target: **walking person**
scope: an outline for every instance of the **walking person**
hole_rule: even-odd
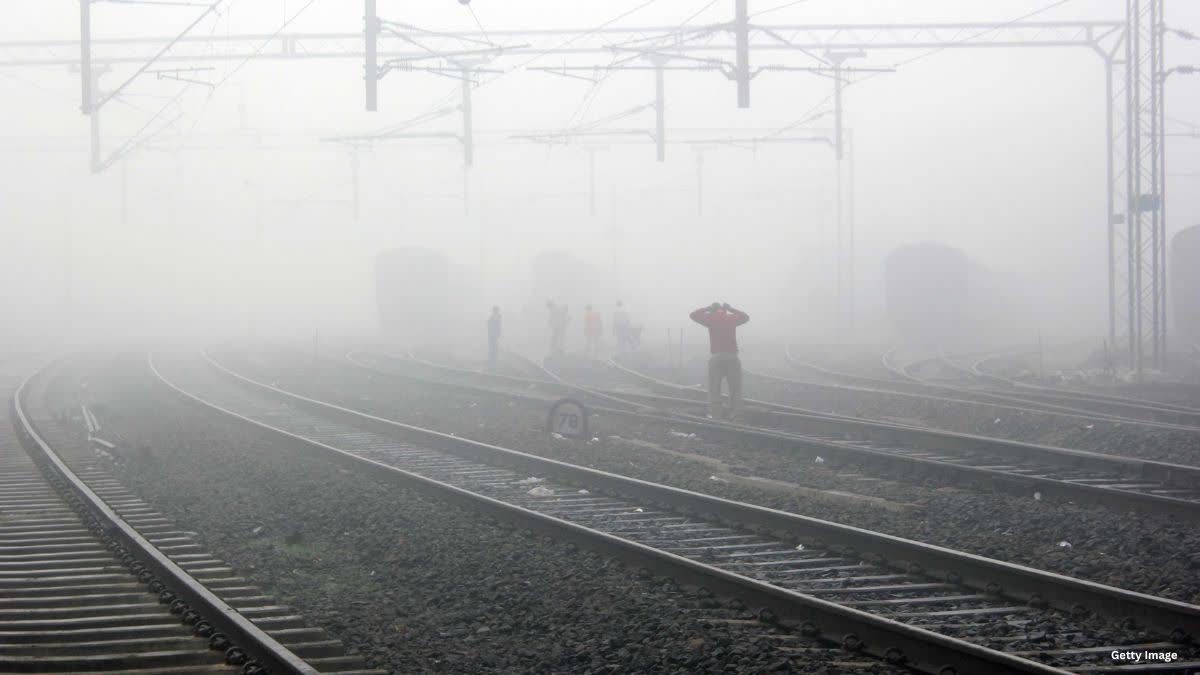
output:
[[[494,370],[497,365],[499,346],[499,342],[502,332],[502,318],[499,306],[493,306],[491,315],[487,318],[488,344],[488,363],[489,369]]]
[[[586,353],[589,358],[597,358],[599,350],[599,343],[603,332],[602,317],[600,312],[595,310],[591,304],[587,304],[584,317],[584,330],[586,345]]]
[[[742,402],[742,372],[736,339],[736,329],[750,320],[745,312],[733,308],[727,303],[723,304],[715,302],[694,311],[689,315],[692,320],[708,328],[710,343],[710,356],[708,368],[708,381],[709,415],[714,419],[720,418],[723,380],[727,383],[729,394],[729,417],[734,420],[740,417]]]

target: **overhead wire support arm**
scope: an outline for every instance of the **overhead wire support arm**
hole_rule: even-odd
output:
[[[659,58],[677,60],[692,61],[707,65],[717,66],[723,69],[727,68],[731,69],[737,67],[725,60],[708,57],[698,57],[680,53],[655,49],[643,49],[623,47],[612,47],[613,52],[620,51],[632,52],[634,56],[639,56],[647,58]],[[614,65],[611,69],[617,69],[624,66]]]
[[[216,68],[208,67],[198,67],[196,68],[186,68],[155,70],[148,70],[145,74],[155,74],[158,80],[169,80],[199,85],[215,89],[216,85],[209,81],[183,77],[180,73],[212,71]]]
[[[390,59],[377,68],[377,81],[382,79],[387,73],[396,70],[419,70],[419,67],[406,65],[424,61],[442,59],[451,64],[453,69],[459,69],[463,66],[457,59],[461,57],[481,56],[495,54],[495,50],[467,50],[469,51],[437,53],[400,57]],[[502,72],[500,71],[488,71],[472,68],[481,72]]]
[[[114,98],[158,61],[187,35],[209,15],[215,12],[222,0],[210,4],[204,11],[173,39],[161,48],[155,55],[145,62],[128,78],[121,84],[107,93],[88,110],[88,114],[103,107],[106,103]],[[81,7],[85,7],[91,0],[81,0]]]
[[[469,73],[464,74],[464,67],[458,65],[440,66],[431,66],[411,65],[404,63],[389,65],[390,70],[395,70],[407,72],[424,72],[447,77],[458,80],[468,80],[473,81],[470,74],[479,73],[499,74],[506,71],[494,69],[469,68]]]
[[[595,84],[601,81],[602,78],[596,76],[590,77],[575,74],[573,71],[580,71],[589,70],[595,73],[608,70],[603,66],[580,67],[564,66],[558,67],[526,67],[525,70],[530,71],[543,72],[549,74],[558,75],[566,78],[577,79]]]

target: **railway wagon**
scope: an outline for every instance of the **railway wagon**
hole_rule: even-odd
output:
[[[548,300],[567,304],[571,307],[573,315],[582,315],[583,306],[589,302],[599,307],[606,307],[610,300],[600,273],[595,267],[564,251],[548,250],[537,254],[532,260],[534,302],[543,304]]]
[[[461,285],[461,277],[445,255],[435,250],[417,247],[406,247],[382,251],[375,258],[375,291],[382,338],[392,346],[408,348],[424,346],[439,341],[439,336],[454,335],[453,330],[463,310],[465,292]]]
[[[1180,231],[1171,240],[1168,295],[1172,296],[1172,302],[1174,313],[1174,328],[1179,338],[1189,346],[1200,343],[1200,224]]]
[[[887,257],[885,263],[885,314],[898,338],[909,343],[928,343],[939,342],[965,335],[969,329],[970,264],[965,254],[956,248],[934,242],[924,242],[897,247]]]

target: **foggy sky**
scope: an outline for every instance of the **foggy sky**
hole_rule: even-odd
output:
[[[704,215],[696,215],[696,152],[685,145],[670,145],[666,163],[656,164],[652,144],[615,144],[597,153],[597,215],[588,213],[588,160],[583,148],[522,145],[506,138],[517,130],[543,130],[600,118],[653,100],[652,72],[613,73],[601,86],[533,72],[511,72],[475,90],[476,164],[467,175],[471,213],[464,213],[462,151],[454,140],[390,142],[361,154],[361,219],[351,220],[351,152],[319,138],[373,131],[457,100],[458,82],[428,74],[393,72],[380,83],[379,113],[363,112],[361,61],[249,61],[218,88],[190,87],[180,100],[178,123],[98,177],[87,172],[87,119],[79,113],[79,75],[64,68],[0,68],[1,227],[0,270],[8,342],[79,334],[243,334],[259,331],[373,331],[370,260],[382,248],[417,245],[440,249],[476,276],[480,320],[492,303],[528,304],[529,261],[539,250],[564,249],[611,275],[617,294],[657,326],[683,325],[684,311],[717,298],[747,307],[765,332],[825,337],[813,300],[832,286],[833,160],[827,146],[714,147],[704,154]],[[930,239],[951,244],[1037,301],[1029,335],[1094,336],[1105,331],[1104,84],[1100,58],[1086,49],[948,49],[848,87],[845,119],[855,141],[859,340],[880,340],[882,260],[897,245]],[[762,73],[753,81],[751,110],[736,109],[734,84],[715,72],[667,73],[667,129],[744,129],[742,136],[763,135],[828,107],[829,80],[804,73]],[[810,1],[755,19],[761,23],[1014,20],[1044,7],[1047,1]],[[586,30],[641,4],[475,0],[471,5],[484,29],[528,27]],[[0,41],[78,38],[77,2],[5,0],[0,6]],[[95,36],[169,35],[182,29],[198,9],[96,3],[93,9]],[[102,113],[106,151],[114,150],[182,87],[146,78]],[[203,22],[193,34],[273,33],[308,0],[226,0],[220,17]],[[477,30],[470,12],[452,0],[379,1],[381,16],[433,29]],[[287,31],[361,31],[361,3],[316,0]],[[1170,175],[1170,233],[1200,222],[1198,176]],[[1168,116],[1200,125],[1200,77],[1176,76],[1167,84]],[[677,25],[708,2],[659,0],[613,25]],[[1035,20],[1119,19],[1123,1],[1076,0],[1035,16]],[[1169,174],[1196,173],[1196,138],[1168,138]],[[1168,1],[1168,24],[1200,33],[1200,5]],[[1168,37],[1168,64],[1200,64],[1200,43]],[[887,67],[918,54],[912,50],[871,52],[855,65]],[[721,0],[691,24],[726,21],[733,3]],[[458,132],[458,116],[450,115],[419,130]],[[653,129],[652,111],[614,125]],[[102,88],[123,80],[133,69],[121,65],[102,80]],[[831,122],[825,115],[794,134],[823,133]],[[221,81],[237,63],[218,63],[204,78]],[[784,3],[751,0],[751,13]],[[764,62],[783,62],[783,56],[754,54]]]

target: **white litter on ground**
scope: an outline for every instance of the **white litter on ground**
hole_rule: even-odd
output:
[[[516,484],[522,485],[524,484],[528,484],[532,485],[544,482],[544,479],[535,477],[530,477],[516,481]]]
[[[553,496],[554,494],[553,490],[547,488],[542,486],[538,486],[528,491],[527,494],[537,497],[544,497]]]
[[[814,461],[814,463],[818,464],[822,464],[826,462],[825,461],[823,457],[817,456]]]

